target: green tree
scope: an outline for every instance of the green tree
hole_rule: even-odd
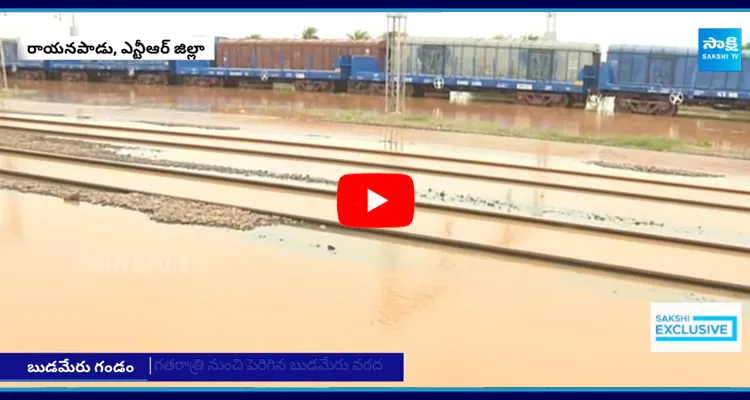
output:
[[[314,27],[308,27],[303,30],[302,35],[302,39],[308,40],[313,39],[319,39],[318,33],[318,29]]]
[[[742,45],[742,49],[745,49],[750,50],[750,42],[747,42]]]
[[[347,34],[347,37],[351,40],[367,40],[371,39],[371,37],[369,33],[365,30],[361,30],[357,29],[353,33]]]
[[[246,39],[263,39],[262,35],[258,34],[252,34],[248,36],[247,35]]]

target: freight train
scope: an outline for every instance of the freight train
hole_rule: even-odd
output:
[[[609,47],[606,61],[602,62],[600,45],[593,44],[535,41],[516,41],[481,39],[450,39],[407,37],[400,55],[407,95],[420,97],[430,93],[465,92],[489,92],[523,104],[551,107],[580,107],[588,103],[599,103],[605,97],[614,97],[616,112],[658,115],[674,115],[682,105],[706,106],[723,109],[750,109],[750,67],[741,72],[697,72],[697,49],[652,46],[614,45]],[[298,91],[383,94],[385,90],[384,66],[396,56],[387,53],[385,40],[315,40],[219,39],[216,44],[216,61],[183,60],[177,61],[25,61],[17,59],[17,40],[4,40],[5,66],[9,74],[28,79],[56,79],[66,81],[131,81],[144,84],[165,84],[230,87],[266,87],[282,82],[292,84]],[[750,62],[750,51],[743,51],[743,61]]]

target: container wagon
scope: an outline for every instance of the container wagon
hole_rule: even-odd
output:
[[[501,93],[524,104],[544,106],[569,107],[576,103],[584,103],[588,94],[596,86],[601,54],[599,45],[560,42],[515,41],[480,39],[459,39],[406,38],[406,73],[414,82],[430,83],[415,87],[416,95],[428,92],[452,90]]]
[[[649,46],[639,46],[618,44],[610,46],[606,62],[602,64],[598,85],[602,96],[615,97],[615,111],[641,114],[664,115],[675,115],[682,105],[705,106],[722,109],[750,109],[750,68],[746,68],[741,72],[701,72],[697,70],[698,53],[696,48]],[[743,51],[743,63],[750,63],[750,51]]]
[[[218,40],[216,48],[216,61],[214,67],[225,70],[235,70],[233,75],[220,70],[215,71],[207,70],[202,73],[185,79],[186,83],[204,86],[226,86],[255,87],[269,84],[273,81],[289,81],[294,84],[295,89],[303,91],[333,91],[338,75],[316,73],[312,71],[322,71],[335,72],[337,63],[343,56],[352,55],[371,56],[382,63],[385,53],[385,42],[381,40],[313,40],[287,39],[241,39],[239,40]]]
[[[134,81],[147,84],[164,84],[169,83],[204,86],[266,87],[278,82],[289,82],[299,91],[341,91],[376,94],[384,94],[386,45],[384,40],[269,40],[261,39],[221,40],[217,41],[215,62],[199,61],[184,62],[138,61],[46,61],[42,70],[49,78],[67,81]],[[409,37],[405,39],[404,60],[408,95],[422,96],[427,93],[448,92],[452,90],[498,92],[526,104],[549,106],[569,106],[582,102],[596,82],[595,78],[600,56],[599,45],[571,43]]]
[[[453,91],[494,93],[524,104],[553,107],[568,107],[584,104],[586,100],[599,101],[605,96],[615,97],[615,111],[645,114],[672,115],[683,105],[707,106],[724,109],[750,109],[750,69],[730,73],[697,71],[697,50],[692,48],[622,45],[610,45],[607,62],[601,62],[601,50],[596,44],[468,39],[407,37],[402,52],[407,94],[415,96]],[[3,43],[5,66],[10,74],[26,79],[58,79],[68,81],[131,81],[148,84],[177,84],[213,86],[267,87],[277,82],[291,83],[298,91],[332,91],[383,94],[385,86],[386,44],[381,40],[217,40],[216,61],[17,61],[17,40],[7,38]],[[743,60],[750,63],[750,51],[744,51]]]
[[[43,80],[46,78],[45,69],[45,61],[24,61],[18,60],[18,54],[17,50],[18,44],[18,40],[13,38],[8,39],[2,39],[2,43],[4,59],[4,66],[8,74],[15,76],[21,79],[34,80]]]

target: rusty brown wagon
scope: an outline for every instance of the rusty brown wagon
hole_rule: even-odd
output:
[[[343,55],[369,55],[377,58],[382,64],[385,53],[385,42],[381,40],[337,40],[269,39],[228,39],[217,42],[216,62],[218,67],[277,69],[321,70],[333,70],[339,57]]]

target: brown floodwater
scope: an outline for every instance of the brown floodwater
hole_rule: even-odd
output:
[[[407,112],[411,114],[486,122],[519,129],[587,135],[645,135],[684,140],[704,144],[709,143],[718,148],[750,148],[750,122],[694,118],[675,118],[622,114],[610,116],[579,110],[531,107],[483,102],[474,102],[466,105],[452,104],[447,99],[411,98],[407,102]],[[134,85],[91,83],[76,83],[16,81],[12,84],[21,89],[31,89],[37,91],[30,99],[44,101],[96,105],[152,107],[204,112],[243,113],[270,111],[284,111],[295,112],[306,109],[348,109],[380,111],[384,108],[383,97],[373,96],[324,93],[300,93],[224,88],[205,88],[170,86],[159,87]]]
[[[140,213],[96,206],[66,204],[60,199],[0,190],[0,325],[14,329],[0,329],[0,352],[219,352],[394,351],[406,353],[406,386],[749,386],[750,353],[701,354],[651,353],[649,347],[649,303],[656,301],[741,301],[749,311],[750,299],[686,286],[663,284],[466,251],[286,227],[267,228],[241,233],[220,229],[156,224]],[[743,321],[743,340],[748,340],[748,315]],[[336,246],[335,254],[325,249],[328,244]]]
[[[426,154],[527,165],[539,165],[570,170],[582,170],[662,179],[666,176],[619,169],[615,170],[584,164],[591,161],[602,161],[657,166],[691,171],[724,174],[731,178],[740,178],[744,186],[750,177],[747,160],[727,158],[670,153],[572,143],[543,141],[531,139],[419,129],[413,129],[291,120],[269,115],[232,114],[213,112],[180,111],[171,109],[127,106],[111,106],[10,99],[0,99],[0,110],[12,113],[51,114],[79,118],[91,118],[91,123],[112,122],[119,124],[148,123],[142,126],[164,125],[177,127],[181,130],[189,130],[195,127],[209,128],[217,135],[237,135],[296,142],[314,142],[351,148],[368,148],[394,152]],[[705,182],[707,178],[689,178],[697,183]],[[679,177],[667,176],[671,181]]]

